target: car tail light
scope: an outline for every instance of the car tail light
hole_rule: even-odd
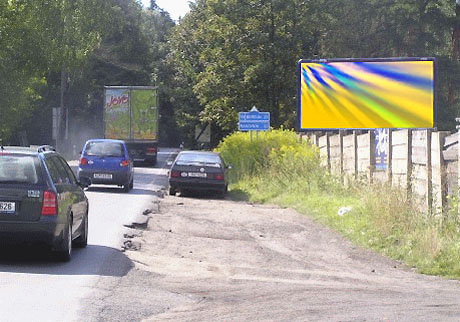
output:
[[[178,171],[171,171],[171,177],[175,178],[180,177],[180,172]]]
[[[122,167],[125,167],[129,165],[129,160],[123,160],[120,162],[120,166]]]
[[[157,153],[157,149],[154,147],[147,147],[146,150],[146,154],[155,154]]]
[[[87,165],[88,164],[88,160],[85,158],[81,158],[80,161],[80,165]]]
[[[49,216],[56,215],[57,213],[57,194],[51,191],[44,191],[43,198],[41,213],[42,216]]]
[[[222,174],[216,174],[214,177],[215,180],[224,180],[224,175]]]

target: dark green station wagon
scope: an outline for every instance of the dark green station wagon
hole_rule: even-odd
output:
[[[11,244],[45,244],[63,261],[70,260],[73,246],[86,247],[88,235],[88,200],[82,188],[89,186],[90,181],[79,182],[66,161],[51,146],[43,146],[35,148],[17,147],[6,147],[0,146],[0,248],[4,249]]]

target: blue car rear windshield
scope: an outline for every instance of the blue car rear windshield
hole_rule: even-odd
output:
[[[33,156],[11,155],[0,155],[0,184],[5,183],[15,183],[36,184],[38,181],[38,177],[36,168]]]
[[[90,142],[86,145],[85,154],[85,155],[92,156],[107,156],[120,157],[124,156],[124,151],[123,146],[121,143],[111,142]]]

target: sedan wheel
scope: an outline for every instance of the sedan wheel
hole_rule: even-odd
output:
[[[228,187],[224,187],[219,193],[219,196],[222,198],[224,198],[226,194],[228,189],[226,188]]]
[[[169,187],[169,195],[174,196],[176,193],[176,189],[173,187]]]
[[[129,187],[131,189],[133,189],[134,183],[133,184],[134,179],[132,177]]]
[[[130,191],[130,184],[132,183],[127,183],[123,185],[123,192],[127,192],[126,193]]]
[[[74,242],[75,246],[78,247],[83,248],[87,246],[88,234],[88,215],[86,215],[84,219],[84,221],[81,228],[82,230],[80,235]]]
[[[62,244],[62,249],[60,249],[57,253],[58,259],[65,262],[70,260],[72,255],[72,226],[70,222],[67,225],[66,230],[63,237]]]

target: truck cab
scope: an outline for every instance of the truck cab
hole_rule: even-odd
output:
[[[155,165],[157,161],[158,146],[157,142],[137,142],[134,141],[125,143],[128,149],[129,154],[132,159],[136,164]]]

